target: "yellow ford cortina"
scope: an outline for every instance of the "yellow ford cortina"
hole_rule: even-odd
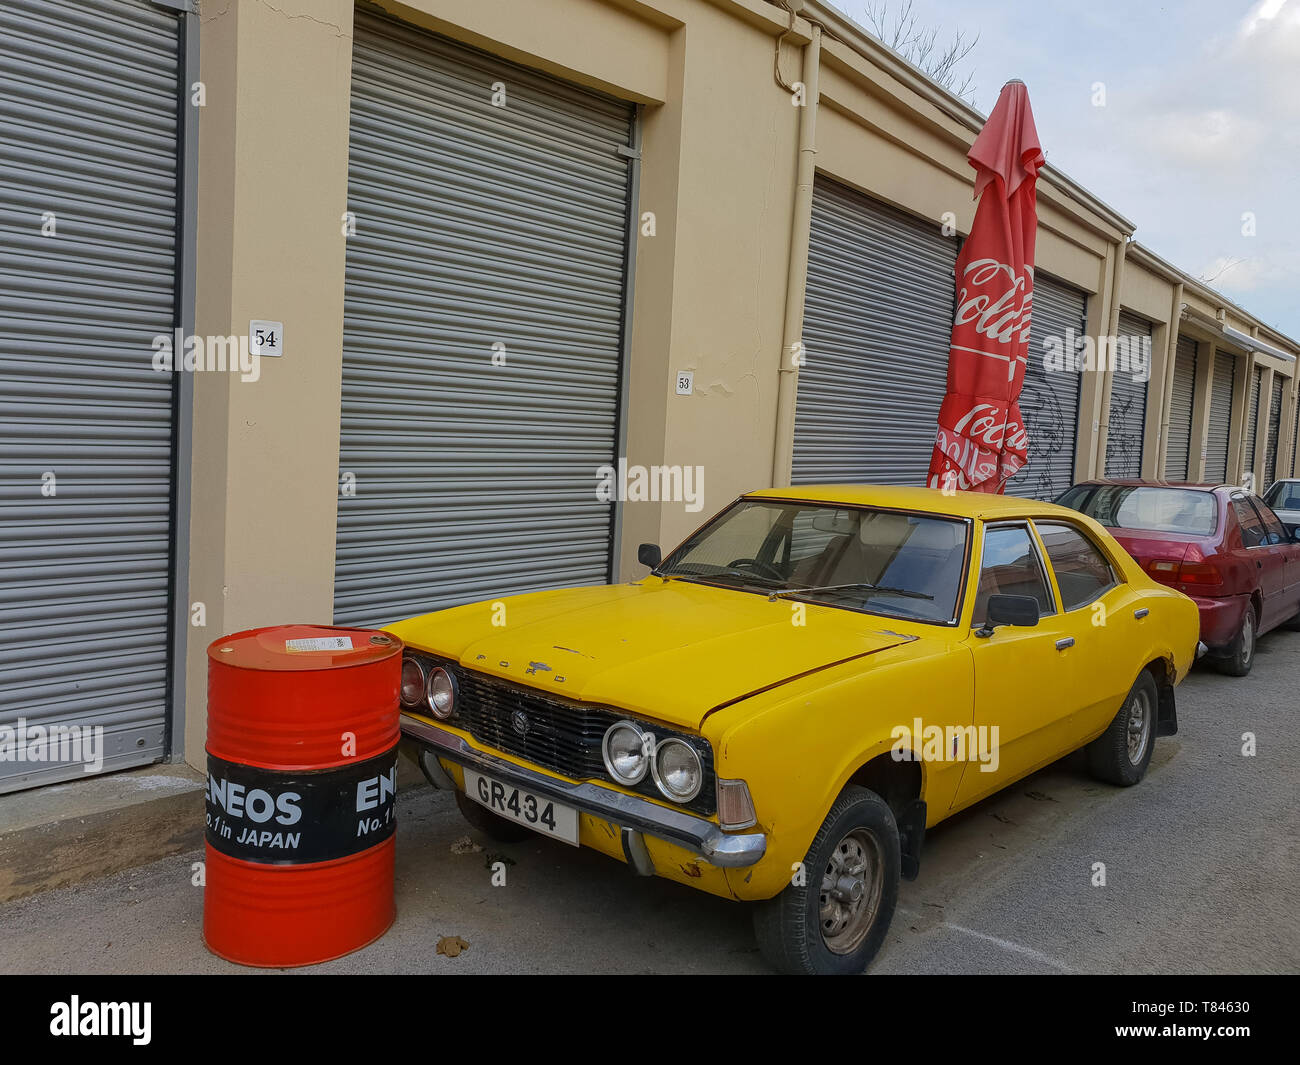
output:
[[[452,789],[467,820],[495,839],[517,839],[533,832],[602,851],[642,874],[665,877],[720,896],[753,903],[757,938],[767,958],[781,971],[860,973],[881,946],[895,908],[900,877],[916,877],[926,828],[1085,744],[1091,772],[1114,785],[1134,785],[1146,772],[1156,737],[1176,732],[1174,692],[1198,654],[1198,613],[1191,599],[1148,578],[1098,523],[1072,510],[1017,498],[905,488],[834,486],[761,491],[739,498],[661,561],[658,548],[644,544],[640,557],[652,574],[631,584],[550,591],[455,607],[393,625],[409,649],[402,678],[403,734],[418,745],[424,772],[436,787]]]

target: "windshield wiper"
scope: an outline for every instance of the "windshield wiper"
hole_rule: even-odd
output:
[[[822,593],[853,589],[861,589],[923,600],[933,600],[935,595],[898,587],[877,585],[869,582],[855,582],[828,586],[799,586],[775,590],[769,594],[769,601],[775,601],[777,598],[790,595]]]
[[[754,583],[768,586],[781,583],[778,579],[750,572],[727,568],[723,568],[717,571],[696,573],[675,571],[668,571],[659,575],[665,578],[676,577],[687,580],[698,580],[705,581],[732,578],[744,583]]]

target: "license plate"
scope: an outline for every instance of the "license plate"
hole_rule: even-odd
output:
[[[467,795],[497,815],[524,825],[546,836],[557,838],[575,846],[579,845],[578,822],[578,811],[522,789],[493,779],[466,768],[464,774]]]

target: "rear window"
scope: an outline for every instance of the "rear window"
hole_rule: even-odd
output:
[[[1077,486],[1061,498],[1061,502],[1093,518],[1105,527],[1122,530],[1127,529],[1200,536],[1212,535],[1217,529],[1218,501],[1213,493],[1200,490],[1147,486],[1100,485],[1085,493],[1084,486]]]

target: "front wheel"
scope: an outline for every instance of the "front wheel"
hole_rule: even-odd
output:
[[[1144,670],[1133,686],[1120,709],[1105,732],[1085,747],[1090,771],[1098,779],[1121,786],[1130,786],[1139,782],[1147,771],[1153,752],[1159,702],[1159,691],[1152,673]]]
[[[839,795],[814,839],[800,873],[777,897],[754,906],[755,937],[766,960],[782,973],[815,975],[856,974],[863,972],[879,950],[890,925],[897,902],[900,871],[900,843],[893,810],[874,792],[851,785]]]
[[[1238,677],[1246,676],[1250,671],[1253,663],[1257,634],[1257,626],[1253,604],[1248,604],[1244,612],[1241,627],[1236,638],[1228,648],[1227,655],[1217,662],[1219,670],[1228,675]]]

